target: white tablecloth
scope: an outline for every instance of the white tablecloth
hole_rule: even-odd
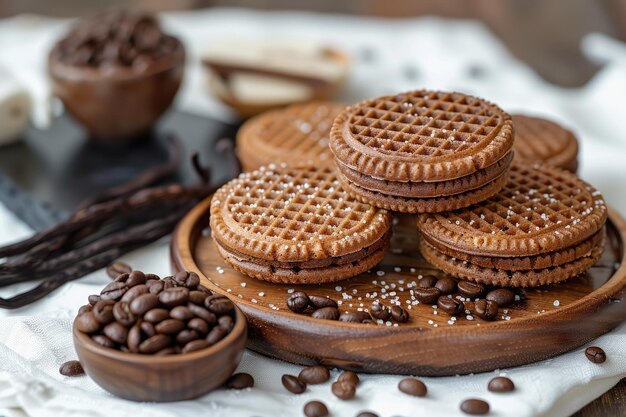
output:
[[[547,115],[573,128],[582,141],[580,175],[601,190],[611,205],[626,214],[626,157],[623,121],[626,98],[626,46],[599,35],[589,35],[582,46],[587,55],[605,66],[584,88],[572,90],[548,85],[523,64],[514,59],[486,29],[476,23],[429,18],[395,21],[299,13],[260,13],[229,9],[164,15],[165,25],[184,39],[191,54],[187,77],[177,105],[186,110],[228,119],[228,111],[203,93],[198,56],[204,46],[225,36],[285,37],[323,40],[345,50],[353,56],[353,69],[343,98],[348,101],[422,87],[459,90],[482,96],[511,111],[523,111]],[[57,373],[60,364],[75,357],[69,324],[89,294],[98,292],[109,280],[101,270],[66,286],[44,300],[15,311],[0,311],[0,416],[192,416],[203,415],[236,417],[301,415],[302,405],[313,398],[325,401],[334,416],[353,416],[366,408],[384,416],[457,416],[460,401],[469,397],[485,398],[491,405],[493,416],[568,416],[626,377],[626,324],[593,342],[607,351],[607,362],[599,366],[584,359],[583,348],[547,361],[523,367],[461,377],[423,378],[430,390],[426,398],[411,398],[397,391],[398,376],[363,375],[356,399],[342,402],[330,394],[330,383],[310,387],[300,396],[290,394],[279,384],[282,373],[299,373],[299,367],[246,352],[239,370],[253,374],[256,386],[242,392],[218,390],[198,400],[171,404],[139,404],[116,399],[96,386],[88,377],[66,378]],[[66,23],[31,16],[26,16],[0,21],[0,63],[32,91],[36,106],[35,123],[46,125],[48,90],[44,69],[46,50]],[[165,275],[169,270],[166,239],[126,256],[125,260],[140,269]],[[8,242],[27,236],[31,232],[0,205],[0,242]],[[510,376],[518,387],[513,394],[490,394],[486,389],[487,380],[502,372]],[[470,77],[468,67],[478,65],[482,68],[480,77]],[[405,76],[407,65],[416,69],[413,80]],[[0,293],[4,297],[20,288],[8,288]]]

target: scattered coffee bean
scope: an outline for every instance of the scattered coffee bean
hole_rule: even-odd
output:
[[[284,387],[290,392],[295,394],[299,394],[303,393],[306,389],[306,383],[302,381],[298,378],[292,375],[285,374],[281,377],[281,381]]]
[[[308,307],[310,303],[309,298],[307,294],[301,291],[298,291],[291,294],[290,295],[287,300],[287,305],[290,310],[296,313],[301,313],[305,311]]]
[[[358,376],[355,372],[351,371],[343,371],[339,376],[337,380],[338,381],[346,381],[356,386],[360,383],[360,380]]]
[[[464,413],[472,415],[483,415],[489,413],[490,408],[489,404],[485,401],[478,399],[467,399],[462,402],[460,406],[461,409]]]
[[[310,303],[313,307],[318,309],[321,308],[329,307],[333,307],[337,308],[338,306],[337,302],[329,298],[320,296],[309,296]]]
[[[585,355],[589,361],[598,364],[602,363],[606,361],[606,355],[605,351],[601,348],[596,346],[590,346],[592,347],[588,347],[585,351]]]
[[[432,275],[424,275],[418,282],[418,288],[434,288],[438,280],[438,278]]]
[[[439,289],[443,295],[451,294],[451,293],[455,292],[457,288],[457,281],[449,277],[443,277],[438,280],[435,285],[435,288]]]
[[[509,289],[504,288],[500,288],[491,291],[485,296],[486,300],[491,301],[497,303],[499,307],[506,307],[514,303],[515,299],[515,293]]]
[[[429,304],[436,304],[438,299],[441,295],[441,291],[437,288],[434,287],[430,288],[418,288],[414,289],[414,294],[417,299],[420,303]]]
[[[117,261],[107,266],[106,271],[107,275],[112,279],[116,279],[120,275],[126,273],[130,273],[133,269],[126,263],[121,261]]]
[[[515,388],[514,384],[512,380],[506,377],[495,377],[489,381],[488,386],[488,390],[492,392],[502,393],[507,392],[512,392]]]
[[[229,389],[235,389],[239,390],[254,387],[254,379],[250,374],[246,373],[235,373],[227,380],[226,385]]]
[[[356,392],[356,385],[347,380],[340,381],[338,380],[331,385],[331,390],[334,395],[339,398],[343,400],[347,400],[351,399],[355,396]]]
[[[356,311],[354,312],[350,312],[342,313],[339,317],[339,321],[346,322],[361,323],[369,321],[371,319],[369,314],[362,311]]]
[[[305,404],[303,412],[306,417],[327,417],[329,414],[328,410],[325,404],[319,401],[311,401]]]
[[[64,363],[60,366],[59,371],[61,375],[71,377],[83,375],[85,373],[83,368],[81,364],[78,360],[71,360]]]
[[[481,299],[474,304],[474,311],[477,316],[484,320],[489,321],[495,320],[497,318],[498,310],[498,304],[493,301],[489,301],[487,300]]]
[[[379,417],[378,415],[372,412],[368,411],[363,411],[358,414],[357,417]]]
[[[458,291],[464,296],[473,299],[477,298],[481,296],[485,290],[484,286],[480,284],[475,283],[467,281],[459,281],[457,285]]]
[[[339,310],[335,307],[323,307],[313,312],[312,317],[314,318],[328,320],[338,320],[340,315]]]
[[[370,316],[375,320],[381,320],[386,321],[391,317],[391,313],[388,307],[381,303],[377,302],[373,302],[370,306],[369,311]]]
[[[209,296],[205,299],[205,307],[210,311],[215,314],[220,316],[234,313],[234,306],[232,302],[226,297],[218,294],[213,295]]]
[[[399,390],[404,393],[412,396],[423,397],[427,395],[427,388],[425,384],[421,381],[415,378],[404,378],[399,382],[398,387]]]
[[[95,317],[93,312],[89,311],[80,315],[75,319],[76,325],[78,330],[84,333],[93,333],[99,330],[101,325]]]
[[[399,306],[395,305],[389,308],[391,313],[392,319],[399,323],[404,323],[408,321],[409,320],[409,316],[408,312],[401,307]]]
[[[447,296],[440,296],[437,302],[438,308],[451,315],[457,315],[463,313],[465,309],[464,303],[459,300],[455,298],[450,298]]]
[[[330,372],[326,367],[317,365],[319,366],[310,366],[302,369],[298,376],[298,380],[299,379],[307,384],[311,385],[324,383],[328,381],[330,377]]]

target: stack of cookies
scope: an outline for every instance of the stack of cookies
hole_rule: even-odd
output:
[[[496,194],[506,183],[508,169],[513,157],[511,150],[514,138],[511,117],[498,107],[480,99],[462,94],[422,90],[365,101],[347,108],[336,118],[331,132],[330,147],[334,155],[342,185],[352,194],[363,202],[394,211],[413,213],[438,212],[458,209],[478,203]]]

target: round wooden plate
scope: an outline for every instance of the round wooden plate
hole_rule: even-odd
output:
[[[398,217],[390,251],[378,268],[354,278],[333,284],[296,286],[273,284],[247,277],[235,271],[224,262],[215,249],[208,227],[210,198],[194,208],[180,223],[172,238],[171,253],[173,269],[194,271],[200,275],[204,284],[213,291],[227,295],[238,305],[247,317],[249,326],[248,348],[266,355],[302,365],[321,364],[366,372],[436,376],[473,373],[521,365],[545,359],[576,348],[609,331],[626,318],[626,304],[623,300],[626,284],[623,242],[626,238],[626,222],[614,211],[610,211],[608,227],[608,244],[601,261],[586,274],[563,284],[519,291],[520,299],[507,309],[501,309],[497,321],[487,322],[471,316],[460,315],[456,320],[429,305],[413,304],[410,291],[421,274],[445,275],[424,261],[417,248],[418,235],[411,216]],[[375,298],[390,306],[390,300],[399,300],[411,316],[409,322],[395,326],[391,323],[363,324],[321,320],[291,312],[286,305],[287,295],[295,290],[303,290],[309,294],[327,296],[339,301],[341,312],[367,308]]]

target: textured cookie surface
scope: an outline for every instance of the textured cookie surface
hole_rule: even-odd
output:
[[[346,166],[362,174],[391,181],[444,181],[466,176],[491,165],[502,158],[511,148],[513,143],[513,126],[510,116],[498,107],[483,100],[462,94],[420,90],[393,96],[388,96],[362,102],[347,108],[335,119],[330,136],[330,147],[336,159]]]
[[[555,251],[570,247],[590,237],[602,228],[607,218],[607,210],[604,200],[599,192],[570,172],[544,165],[532,165],[514,162],[510,170],[510,178],[506,186],[496,195],[476,206],[445,213],[419,215],[418,227],[427,238],[453,250],[480,256],[515,257],[536,255]]]
[[[420,242],[420,250],[425,259],[430,263],[441,270],[459,278],[477,282],[483,284],[507,287],[533,287],[561,282],[574,277],[587,271],[601,258],[604,245],[595,247],[586,255],[571,262],[552,267],[542,269],[519,271],[508,271],[481,267],[473,264],[450,257],[438,251],[422,238]]]
[[[311,161],[332,164],[332,155],[328,146],[330,130],[334,119],[346,106],[338,103],[317,101],[303,104],[295,104],[283,109],[272,110],[250,119],[241,127],[237,135],[237,154],[246,170],[250,170],[273,163],[291,162],[304,162]]]
[[[337,175],[344,189],[348,190],[354,197],[361,201],[387,210],[405,213],[433,213],[445,211],[455,210],[478,203],[495,195],[505,184],[508,178],[508,174],[504,174],[480,188],[463,193],[449,196],[426,198],[411,198],[388,195],[365,189],[351,182],[338,170]]]
[[[516,158],[532,162],[541,162],[575,172],[577,167],[578,141],[572,132],[553,122],[542,118],[519,115],[513,115],[512,118],[515,130],[515,141],[513,147],[516,152]]]
[[[341,187],[333,171],[327,167],[317,169],[311,166],[299,169],[282,166],[269,166],[243,175],[220,188],[215,194],[211,203],[210,220],[212,235],[223,247],[256,258],[281,262],[299,262],[343,256],[359,251],[379,241],[390,229],[391,220],[388,212],[355,200]]]

